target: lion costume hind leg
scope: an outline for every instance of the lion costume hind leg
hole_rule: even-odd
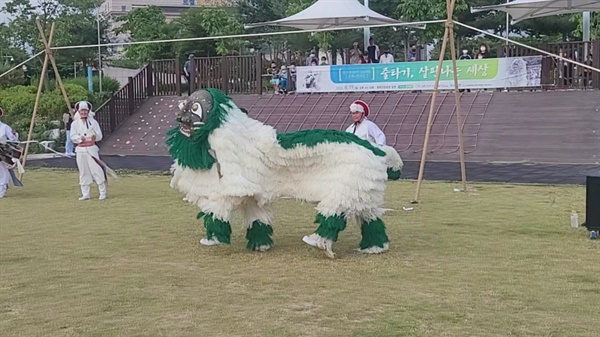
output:
[[[360,247],[364,253],[380,253],[388,250],[388,239],[381,219],[387,176],[387,166],[384,152],[363,142],[357,143],[349,143],[333,144],[329,143],[315,146],[314,151],[320,154],[311,156],[319,165],[312,166],[296,181],[306,181],[303,186],[295,188],[296,196],[304,190],[308,192],[300,195],[304,199],[310,199],[310,192],[314,193],[314,201],[318,202],[315,222],[319,225],[314,233],[303,238],[304,242],[325,251],[328,257],[333,258],[333,244],[337,241],[339,233],[345,229],[349,219],[357,219],[362,226],[361,232],[363,236]]]

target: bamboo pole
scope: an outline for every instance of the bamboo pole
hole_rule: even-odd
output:
[[[467,192],[467,186],[466,169],[464,145],[463,132],[462,118],[461,113],[460,95],[459,91],[457,67],[456,52],[456,47],[455,43],[454,34],[453,22],[452,21],[449,31],[449,41],[451,50],[453,71],[455,100],[457,124],[458,131],[459,151],[459,157],[460,161],[461,173],[462,188],[463,192]],[[449,12],[453,10],[450,7],[449,1],[447,1],[447,9]]]
[[[432,96],[427,122],[426,131],[422,153],[414,198],[412,203],[418,203],[424,172],[430,134],[437,94],[439,90],[439,86],[441,71],[450,34],[453,34],[453,22],[452,18],[455,2],[455,0],[446,0],[447,14],[447,18],[445,22],[445,29],[440,52]],[[456,77],[456,67],[455,58],[453,57],[454,60],[453,65],[453,70]],[[455,78],[455,90],[458,94],[458,83]],[[459,131],[460,136],[463,131]],[[457,105],[457,112],[459,110]],[[452,42],[454,39],[452,36]],[[458,100],[456,102],[458,105]]]
[[[39,31],[42,38],[42,41],[45,47],[47,55],[49,52],[49,58],[52,65],[57,82],[67,106],[68,111],[71,116],[73,116],[72,108],[61,77],[53,54],[52,55],[51,44],[46,40],[40,18],[36,18],[36,23]]]
[[[25,167],[29,148],[30,142],[32,135],[33,130],[41,96],[43,85],[48,67],[50,54],[47,46],[42,69],[40,77],[40,81],[38,87],[37,93],[30,125],[22,161],[22,166]],[[48,46],[50,46],[52,42],[54,35],[55,24],[52,23],[49,37],[48,42]],[[23,173],[20,173],[19,180],[22,180]]]

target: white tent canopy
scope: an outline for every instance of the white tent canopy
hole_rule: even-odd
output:
[[[564,14],[584,12],[593,12],[600,11],[600,0],[516,0],[508,3],[490,6],[474,7],[471,8],[471,13],[490,11],[502,11],[507,13],[511,16],[513,24],[527,19]]]
[[[245,28],[252,28],[266,26],[282,26],[308,30],[338,27],[343,27],[366,26],[370,25],[404,23],[402,22],[382,15],[364,6],[356,0],[319,0],[306,9],[289,17],[273,21],[246,25]]]

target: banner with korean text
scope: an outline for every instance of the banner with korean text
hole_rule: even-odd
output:
[[[433,90],[438,61],[426,61],[424,62],[413,62],[365,64],[353,64],[324,66],[307,66],[297,67],[296,82],[296,91],[300,93],[362,91]],[[459,88],[473,89],[537,87],[541,85],[542,56],[519,57],[463,60],[457,60],[457,69]],[[444,61],[442,66],[439,89],[453,89],[454,85],[451,61]]]

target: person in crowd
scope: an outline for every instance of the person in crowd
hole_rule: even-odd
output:
[[[190,66],[191,68],[190,61],[194,58],[194,54],[190,54],[188,57],[188,58],[184,64],[183,70],[184,70],[185,77],[188,84],[188,95],[190,95],[192,90],[191,77]]]
[[[360,48],[359,49],[359,45],[358,41],[353,43],[353,48],[349,50],[349,63],[352,64],[359,64],[360,59],[362,58],[362,54],[363,54]]]
[[[394,63],[394,58],[392,54],[391,53],[389,48],[386,48],[380,58],[379,63]]]
[[[413,62],[417,61],[418,57],[417,48],[416,44],[412,44],[408,52],[407,57],[407,61],[409,62]]]
[[[489,58],[489,55],[487,47],[485,44],[481,44],[479,48],[479,51],[476,58],[478,59],[482,59]]]
[[[379,62],[380,52],[379,48],[375,41],[373,37],[372,36],[369,40],[369,45],[367,48],[367,54],[370,62],[368,63],[377,63]]]
[[[74,149],[74,145],[70,138],[70,131],[73,120],[71,113],[67,112],[63,114],[63,122],[65,126],[66,133],[65,148],[65,155],[69,157],[73,157],[75,156]]]

